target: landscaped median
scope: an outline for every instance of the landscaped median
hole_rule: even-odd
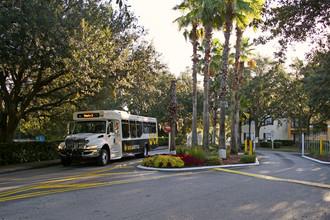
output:
[[[138,167],[138,168],[150,170],[173,171],[177,171],[196,170],[216,168],[227,167],[252,166],[259,165],[255,152],[253,155],[248,155],[248,152],[238,155],[230,155],[228,150],[227,153],[226,159],[223,159],[218,156],[218,150],[216,149],[206,151],[199,147],[191,147],[189,148],[177,148],[176,153],[178,154],[158,154],[151,156],[147,156]]]

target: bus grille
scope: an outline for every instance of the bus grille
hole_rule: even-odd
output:
[[[66,140],[66,148],[69,149],[84,149],[84,148],[86,144],[86,140],[84,139],[76,139],[78,140],[68,139],[70,140]]]

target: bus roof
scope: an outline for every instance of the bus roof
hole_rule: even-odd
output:
[[[103,120],[108,119],[127,120],[148,121],[153,122],[157,122],[156,118],[142,116],[132,115],[127,112],[118,110],[93,110],[91,111],[85,111],[75,112],[73,115],[73,119],[76,120]]]

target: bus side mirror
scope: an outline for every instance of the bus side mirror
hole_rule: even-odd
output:
[[[70,135],[71,134],[72,128],[73,123],[72,122],[68,122],[70,123],[67,123],[67,134]]]
[[[118,134],[119,127],[119,123],[117,121],[115,124],[115,133]]]

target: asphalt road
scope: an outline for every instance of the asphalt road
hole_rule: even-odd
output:
[[[296,153],[265,151],[257,151],[260,165],[252,167],[179,172],[165,172],[141,170],[136,167],[142,159],[130,158],[114,162],[105,167],[98,167],[92,164],[78,164],[68,167],[59,166],[0,174],[0,219],[155,219],[159,220],[166,219],[309,219],[330,219],[330,166],[319,164],[302,158]]]

